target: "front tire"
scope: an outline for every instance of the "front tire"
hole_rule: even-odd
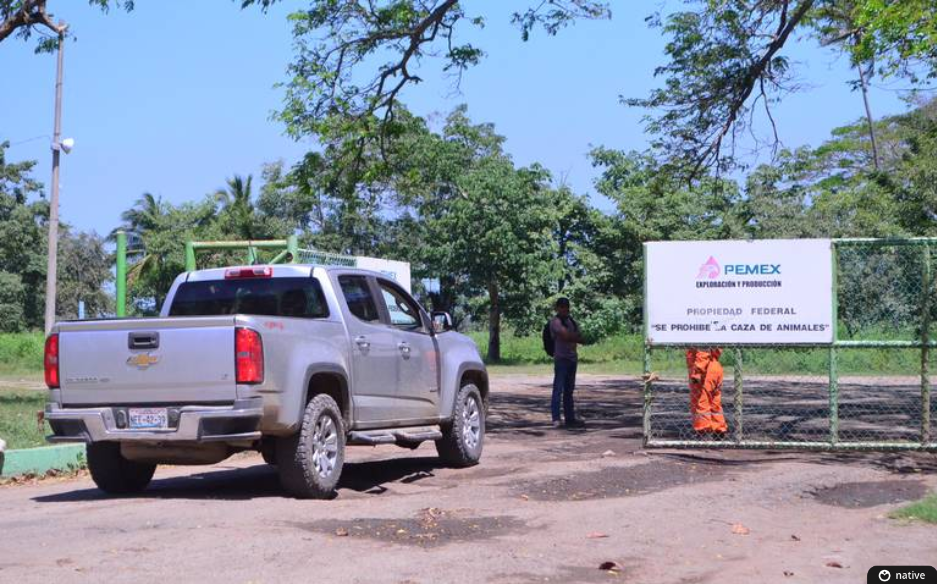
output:
[[[87,461],[90,473],[95,483],[100,489],[109,494],[129,494],[141,492],[148,486],[154,474],[157,465],[142,463],[126,459],[121,453],[119,443],[113,442],[90,443],[86,447]]]
[[[314,397],[306,407],[300,431],[292,436],[280,439],[276,448],[277,467],[281,484],[286,491],[297,498],[311,498],[324,499],[333,497],[343,468],[345,444],[345,429],[340,409],[332,397],[324,393]]]
[[[485,428],[485,412],[481,394],[476,385],[470,383],[463,386],[457,394],[452,422],[443,426],[443,437],[435,442],[437,451],[441,460],[450,466],[465,467],[474,465],[479,462],[483,448]]]

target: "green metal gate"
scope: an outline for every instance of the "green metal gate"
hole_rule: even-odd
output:
[[[644,440],[647,447],[786,448],[837,450],[937,450],[937,437],[930,424],[937,413],[930,380],[933,317],[937,306],[931,247],[937,247],[937,238],[907,239],[842,239],[833,241],[833,344],[817,345],[722,344],[725,373],[723,405],[730,432],[724,437],[697,434],[691,426],[684,345],[645,343]]]

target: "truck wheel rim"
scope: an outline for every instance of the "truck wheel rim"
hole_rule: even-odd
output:
[[[474,450],[480,442],[481,434],[481,421],[479,408],[476,400],[473,395],[468,395],[465,399],[462,415],[463,422],[462,427],[463,441],[468,448]]]
[[[329,477],[332,473],[335,467],[338,454],[338,437],[335,424],[330,416],[323,414],[317,422],[313,436],[313,462],[317,473],[320,477],[325,478]]]

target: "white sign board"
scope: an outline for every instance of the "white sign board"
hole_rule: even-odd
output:
[[[410,264],[406,262],[358,256],[356,258],[356,267],[381,273],[401,286],[409,293],[411,293],[411,281]]]
[[[833,342],[832,285],[832,249],[830,240],[761,240],[743,241],[654,242],[645,244],[645,322],[648,341],[653,344],[712,344],[735,343],[776,344],[827,344]]]

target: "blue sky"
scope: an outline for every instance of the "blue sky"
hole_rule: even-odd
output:
[[[76,148],[63,162],[61,205],[62,219],[80,228],[106,233],[119,223],[119,214],[147,190],[175,203],[198,199],[221,186],[233,173],[258,175],[262,163],[279,159],[292,163],[315,144],[311,141],[296,142],[283,135],[283,126],[269,118],[282,99],[274,84],[283,80],[292,53],[288,11],[308,5],[307,1],[286,1],[263,16],[258,10],[242,11],[230,0],[139,0],[135,12],[102,14],[83,3],[57,0],[49,4],[72,25],[78,40],[67,45],[63,136],[76,138]],[[488,18],[487,26],[463,37],[482,46],[488,54],[482,64],[466,73],[458,90],[431,65],[424,71],[426,82],[405,92],[404,99],[417,114],[442,117],[459,103],[466,103],[475,122],[492,122],[507,139],[507,149],[519,164],[541,163],[580,193],[593,195],[594,171],[586,154],[592,145],[634,150],[646,147],[640,112],[618,104],[618,95],[643,96],[654,86],[653,69],[663,63],[664,38],[644,25],[644,18],[659,2],[613,2],[613,21],[577,23],[554,38],[538,33],[526,44],[509,22],[511,10],[527,5],[489,0],[469,4]],[[9,39],[0,45],[0,59],[8,85],[0,89],[0,140],[12,141],[8,160],[38,159],[37,178],[49,184],[49,137],[52,131],[55,62],[51,55],[34,55],[33,44]],[[861,117],[861,98],[845,85],[851,76],[846,59],[836,59],[832,53],[804,43],[790,54],[800,65],[800,83],[809,89],[785,99],[776,114],[786,146],[821,143],[833,128]],[[872,94],[873,111],[878,116],[906,110],[897,91],[876,87]]]

